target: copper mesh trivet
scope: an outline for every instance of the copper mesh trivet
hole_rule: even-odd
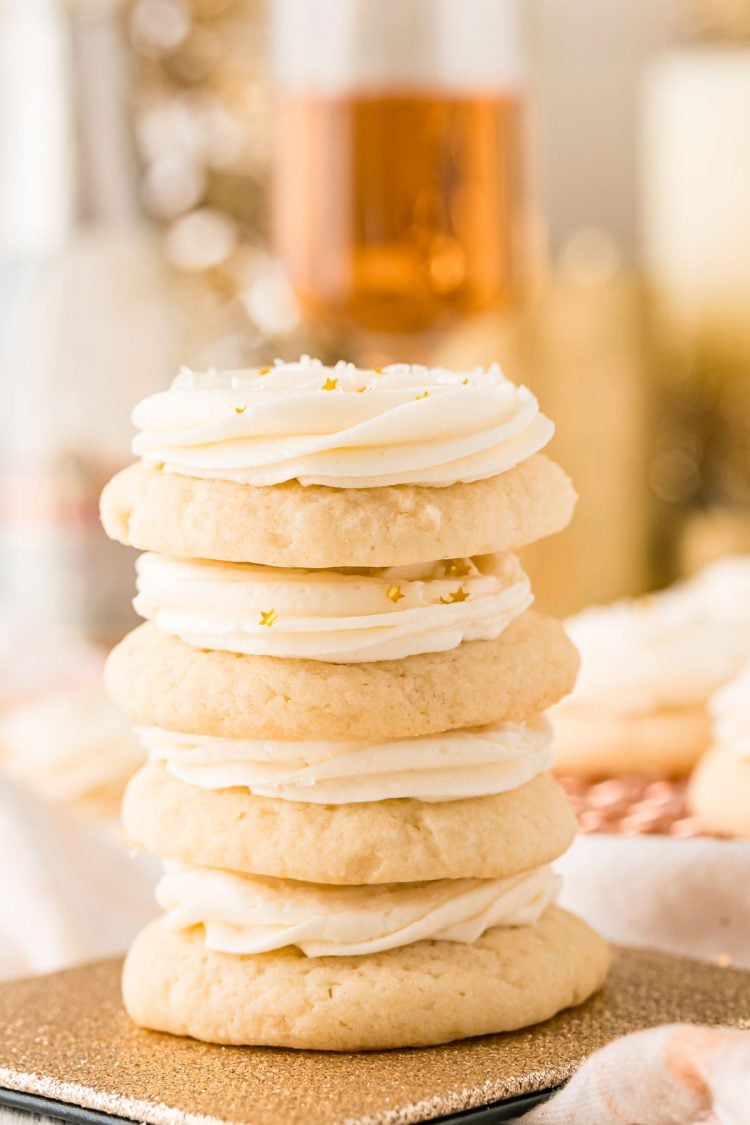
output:
[[[657,953],[621,950],[604,990],[590,1001],[531,1030],[470,1040],[444,1047],[346,1055],[269,1049],[217,1047],[136,1029],[125,1016],[119,998],[120,962],[110,961],[0,986],[0,1086],[158,1125],[217,1122],[266,1125],[408,1125],[554,1086],[567,1079],[589,1053],[618,1035],[667,1021],[691,1021],[709,1025],[750,1026],[750,974]]]
[[[699,819],[691,814],[687,800],[687,782],[683,780],[653,779],[641,776],[620,776],[592,782],[563,774],[557,778],[567,794],[578,819],[579,831],[585,834],[596,833],[609,833],[630,836],[648,834],[680,837],[701,836],[717,837],[716,833],[706,828]]]

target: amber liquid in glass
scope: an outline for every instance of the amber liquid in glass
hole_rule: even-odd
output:
[[[334,318],[338,324],[373,333],[417,333],[445,329],[468,315],[491,307],[506,308],[517,298],[523,277],[523,184],[521,150],[521,99],[514,94],[437,92],[312,96],[288,95],[279,103],[274,218],[276,246],[298,298],[310,314]]]

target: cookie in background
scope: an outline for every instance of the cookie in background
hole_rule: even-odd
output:
[[[0,883],[11,909],[0,911],[0,980],[56,971],[77,964],[122,953],[139,929],[153,916],[153,889],[157,872],[149,857],[131,857],[123,848],[116,815],[126,781],[145,757],[124,719],[105,696],[100,685],[103,651],[74,630],[49,630],[38,636],[2,619],[0,627]]]
[[[746,619],[750,578],[750,557],[733,556],[714,563],[688,581],[649,597],[586,610],[567,624],[582,655],[582,673],[576,690],[554,709],[556,769],[578,816],[579,834],[572,848],[556,865],[563,878],[562,903],[615,942],[688,956],[727,965],[750,967],[750,915],[745,895],[736,895],[750,875],[750,849],[745,839],[727,840],[727,835],[750,836],[750,678],[747,672],[728,686],[748,659],[749,634]]]
[[[73,688],[54,690],[9,708],[0,718],[0,768],[45,801],[71,806],[90,817],[107,819],[117,817],[126,783],[142,763],[144,755],[127,722],[98,685],[83,685]]]
[[[6,621],[0,625],[0,772],[41,800],[62,806],[92,819],[115,821],[126,783],[143,762],[145,756],[126,721],[106,697],[101,684],[104,655],[101,649],[74,631],[54,631],[30,643]]]
[[[698,818],[711,829],[719,833],[742,838],[750,838],[750,663],[747,663],[737,678],[717,692],[710,702],[709,708],[713,722],[713,735],[710,748],[701,759],[690,780],[688,796],[691,807]]]
[[[693,578],[656,594],[586,609],[566,622],[566,627],[581,656],[581,670],[575,691],[554,710],[556,768],[561,773],[588,781],[632,775],[654,779],[685,779],[712,739],[708,702],[714,692],[734,677],[750,655],[750,631],[741,620],[750,601],[750,557],[733,556],[710,565]]]

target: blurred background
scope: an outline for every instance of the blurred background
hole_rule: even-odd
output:
[[[717,556],[750,549],[750,8],[748,0],[104,0],[0,0],[0,708],[19,705],[48,686],[57,703],[5,739],[5,754],[30,776],[38,772],[28,747],[53,746],[68,722],[87,729],[79,790],[103,798],[112,779],[93,777],[91,762],[113,716],[69,711],[98,680],[102,651],[132,624],[133,558],[99,530],[96,501],[103,482],[130,459],[129,411],[140,397],[165,386],[181,362],[198,368],[262,364],[307,353],[377,365],[402,359],[460,367],[500,360],[513,380],[529,384],[559,427],[553,450],[575,479],[582,500],[573,527],[526,558],[542,605],[560,613],[664,584]],[[122,772],[133,768],[123,746]],[[76,800],[75,784],[59,800]]]

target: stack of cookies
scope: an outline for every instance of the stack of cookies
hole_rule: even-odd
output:
[[[604,942],[583,923],[555,906],[557,879],[548,865],[567,848],[576,830],[572,811],[550,774],[550,731],[543,713],[573,687],[578,658],[558,623],[533,611],[529,581],[511,551],[564,527],[573,511],[574,493],[562,470],[540,453],[554,431],[529,392],[510,383],[496,368],[458,373],[400,365],[373,372],[342,363],[330,368],[307,360],[240,372],[180,373],[170,390],[142,402],[134,413],[140,461],[110,482],[101,500],[104,526],[112,537],[148,552],[139,560],[137,609],[147,620],[109,656],[108,691],[134,722],[150,759],[127,790],[123,815],[129,840],[167,859],[157,898],[166,912],[138,937],[126,961],[123,995],[132,1018],[147,1027],[221,1043],[346,1050],[432,1044],[530,1025],[586,998],[602,983],[610,959]]]

